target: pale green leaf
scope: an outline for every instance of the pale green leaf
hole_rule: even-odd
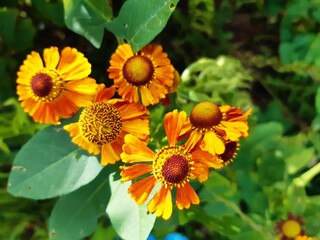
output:
[[[111,190],[112,194],[106,211],[109,217],[114,228],[121,238],[125,239],[136,240],[143,240],[147,238],[153,227],[155,222],[156,214],[148,214],[146,204],[142,205],[137,205],[130,197],[127,191],[129,186],[130,186],[131,182],[122,183],[121,180],[114,180],[110,174],[110,178]]]
[[[38,199],[45,199],[69,193],[88,183],[98,175],[102,168],[96,157],[90,155],[73,144],[67,132],[63,130],[62,126],[50,126],[39,132],[28,142],[22,148],[15,158],[8,182],[8,191],[13,195],[27,198]]]

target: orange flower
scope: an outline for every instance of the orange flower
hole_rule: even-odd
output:
[[[122,151],[122,146],[124,143],[124,136],[130,133],[134,135],[139,139],[143,141],[147,140],[149,136],[149,119],[147,115],[150,112],[143,106],[136,103],[129,103],[121,99],[111,99],[115,92],[114,87],[107,88],[102,84],[100,84],[94,102],[90,105],[84,108],[80,115],[78,122],[69,124],[63,127],[71,134],[72,142],[76,144],[91,153],[97,155],[101,152],[101,164],[106,165],[110,163],[114,163],[120,159],[120,155]]]
[[[236,142],[240,139],[239,138],[248,136],[248,126],[247,119],[251,112],[251,108],[245,113],[239,108],[223,105],[219,107],[215,104],[211,102],[201,102],[194,106],[190,114],[190,126],[191,132],[186,144],[190,149],[198,145],[199,145],[201,149],[209,152],[214,155],[216,154],[220,155],[225,152],[225,146],[227,141]]]
[[[300,236],[295,237],[295,240],[317,240],[315,238],[306,236],[307,235],[300,235],[302,236],[298,235]]]
[[[304,231],[302,230],[302,226],[304,223],[300,215],[295,216],[290,212],[288,212],[287,217],[287,219],[282,219],[276,223],[275,227],[274,228],[275,232],[277,233],[278,239],[282,240],[286,240],[293,239],[296,237],[304,235]]]
[[[34,121],[42,123],[60,124],[59,118],[68,118],[72,116],[77,112],[79,108],[87,105],[91,103],[95,95],[97,86],[96,81],[88,76],[91,72],[91,65],[81,52],[79,52],[74,48],[67,47],[62,50],[60,55],[57,47],[50,47],[43,50],[43,61],[37,52],[31,52],[20,67],[17,80],[17,93],[23,109],[33,117]]]
[[[168,87],[173,86],[174,73],[174,69],[166,53],[164,53],[162,47],[159,45],[147,45],[142,50],[135,54],[134,54],[130,45],[128,44],[123,44],[118,46],[117,50],[111,57],[110,66],[107,70],[109,73],[109,78],[114,80],[114,84],[118,89],[118,93],[122,98],[131,102],[139,102],[141,97],[142,104],[146,106],[156,104],[168,94]]]
[[[121,174],[123,182],[139,178],[139,180],[134,183],[129,187],[128,192],[137,204],[143,204],[148,198],[157,183],[160,184],[160,188],[148,203],[148,211],[152,213],[155,212],[157,216],[162,216],[163,219],[169,219],[172,213],[172,189],[176,187],[176,206],[180,209],[187,209],[193,204],[199,204],[200,200],[196,193],[189,183],[189,180],[196,178],[201,182],[206,181],[209,173],[207,165],[217,168],[222,167],[222,162],[207,152],[197,149],[190,150],[184,146],[178,146],[177,142],[187,118],[186,113],[175,110],[165,115],[164,126],[169,145],[162,148],[156,153],[147,147],[146,144],[133,135],[126,135],[121,158],[125,163],[134,163],[134,165],[121,167]]]

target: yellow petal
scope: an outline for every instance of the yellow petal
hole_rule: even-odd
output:
[[[131,196],[132,199],[138,204],[143,204],[148,198],[157,181],[154,177],[155,176],[151,176],[146,178],[145,178],[134,183],[129,187],[128,192]]]
[[[165,115],[164,122],[164,126],[168,141],[168,142],[170,146],[174,146],[176,143],[180,134],[181,130],[183,127],[187,119],[187,115],[186,112],[182,111],[179,114],[177,110],[173,110],[175,111],[170,112]]]
[[[58,48],[56,47],[52,47],[44,49],[43,56],[46,68],[53,70],[55,70],[59,62],[60,57]]]
[[[200,146],[201,149],[207,151],[213,155],[218,154],[222,154],[225,150],[225,144],[224,140],[220,137],[214,132],[213,131],[209,131],[205,133],[203,140]]]

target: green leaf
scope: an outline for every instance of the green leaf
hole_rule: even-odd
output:
[[[319,86],[316,93],[315,102],[315,106],[317,114],[320,116],[320,88]]]
[[[155,214],[148,214],[146,204],[142,205],[136,204],[130,197],[127,191],[129,186],[130,186],[131,182],[122,183],[121,180],[114,180],[110,174],[110,180],[111,190],[112,194],[106,211],[116,232],[124,239],[139,240],[147,239],[147,238],[153,227],[155,222],[156,217]]]
[[[120,38],[125,39],[131,46],[134,52],[136,52],[153,40],[163,29],[166,25],[179,0],[127,0],[123,5],[118,15],[113,21],[105,23],[105,27],[115,35]]]
[[[49,222],[49,233],[50,239],[58,240],[71,239],[81,239],[91,234],[96,228],[98,218],[105,214],[105,210],[110,194],[108,187],[108,175],[115,170],[113,168],[111,172],[109,167],[105,167],[95,179],[87,185],[65,196],[62,196],[57,202],[51,214]]]
[[[45,19],[51,20],[53,23],[61,27],[65,26],[64,25],[63,12],[63,6],[61,1],[53,2],[54,1],[40,0],[32,0],[32,5],[37,9],[39,14]]]
[[[314,155],[314,148],[312,147],[308,148],[306,148],[302,149],[289,157],[285,159],[286,164],[288,171],[289,174],[294,174],[300,170],[308,164],[311,160]]]
[[[13,41],[15,27],[16,25],[16,19],[18,15],[18,13],[16,9],[11,9],[3,8],[5,9],[0,9],[0,22],[5,23],[4,25],[3,23],[0,29],[0,39],[2,38],[5,40],[3,41],[10,42],[12,39]]]
[[[28,142],[22,148],[15,158],[13,167],[9,177],[8,190],[12,195],[35,199],[44,199],[66,194],[75,190],[88,183],[98,175],[102,168],[98,162],[96,157],[92,156],[76,147],[72,142],[66,131],[63,130],[62,126],[50,126],[39,132]]]
[[[86,38],[90,41],[92,45],[98,48],[100,47],[103,39],[104,33],[104,28],[105,22],[112,18],[112,10],[107,0],[83,0],[77,1],[67,0],[63,0],[64,6],[65,18],[65,22],[67,27],[76,33]]]

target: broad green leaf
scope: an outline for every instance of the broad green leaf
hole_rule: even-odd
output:
[[[136,52],[153,40],[163,29],[166,25],[179,0],[127,0],[122,6],[118,16],[112,21],[105,24],[105,27],[115,35],[120,38],[125,39],[131,46],[134,52]]]
[[[63,0],[64,6],[65,18],[65,22],[68,28],[80,35],[86,38],[90,41],[92,45],[98,48],[100,47],[103,39],[104,33],[104,26],[106,22],[112,18],[112,10],[109,4],[109,0],[81,0],[77,1],[67,0]]]
[[[148,214],[146,204],[142,205],[136,204],[130,197],[127,191],[129,186],[130,186],[131,182],[122,183],[121,180],[114,180],[110,174],[110,180],[111,190],[112,194],[108,205],[106,211],[114,228],[121,238],[125,239],[136,240],[143,240],[147,238],[153,227],[155,222],[156,214]]]
[[[57,202],[51,214],[49,222],[49,235],[50,239],[58,240],[73,239],[81,239],[91,234],[96,228],[98,218],[105,214],[105,209],[107,205],[110,194],[108,183],[108,175],[115,170],[109,167],[105,167],[96,178],[92,182],[69,194],[61,197]]]
[[[14,161],[8,184],[8,190],[12,195],[35,199],[45,199],[69,193],[88,183],[98,175],[102,168],[98,162],[96,157],[92,156],[76,147],[72,142],[66,131],[60,126],[50,126],[37,133],[30,141],[25,144],[17,155]]]
[[[285,159],[286,164],[288,171],[289,174],[294,174],[300,170],[304,167],[308,166],[307,165],[311,160],[314,155],[314,148],[312,147],[308,148],[306,148],[302,149],[298,152],[295,153],[289,157]]]

